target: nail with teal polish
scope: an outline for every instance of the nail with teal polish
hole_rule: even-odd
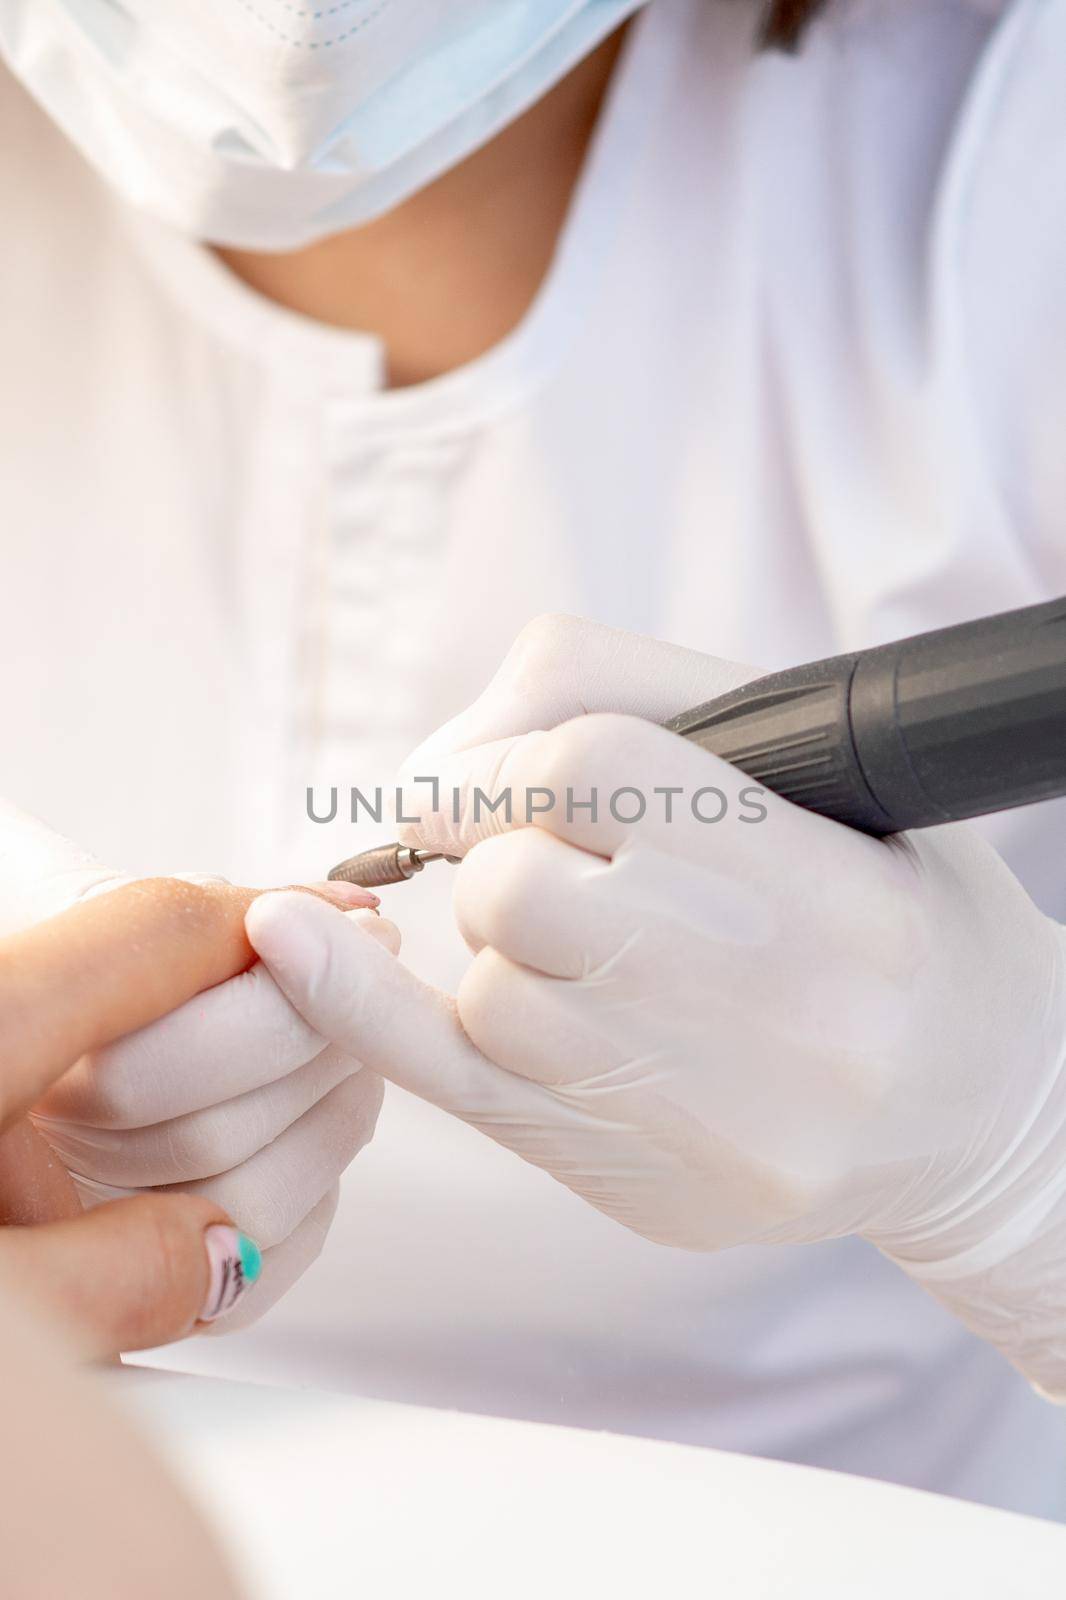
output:
[[[251,1287],[258,1279],[262,1270],[262,1253],[255,1241],[242,1233],[238,1233],[238,1237],[241,1260],[246,1287]]]
[[[201,1322],[212,1322],[225,1316],[252,1287],[262,1273],[262,1254],[256,1242],[232,1226],[215,1224],[205,1230],[204,1240],[209,1266],[209,1283],[204,1305],[199,1318]]]

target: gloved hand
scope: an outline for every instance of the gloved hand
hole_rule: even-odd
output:
[[[82,1059],[38,1103],[33,1120],[74,1176],[85,1202],[116,1199],[147,1190],[179,1190],[214,1202],[264,1247],[263,1275],[256,1294],[217,1327],[220,1332],[247,1325],[277,1300],[318,1256],[336,1207],[340,1174],[372,1136],[382,1096],[382,1083],[347,1052],[326,1042],[291,1006],[260,964],[197,997],[160,1020]],[[130,881],[14,807],[0,802],[0,935],[18,931],[83,899]],[[396,949],[396,929],[366,910],[371,935]]]
[[[601,714],[609,707],[659,720],[737,684],[746,670],[588,623],[551,618],[525,632],[482,699],[417,752],[406,773],[439,778],[441,814],[409,832],[408,841],[468,855],[456,874],[456,917],[476,956],[454,1001],[427,988],[333,909],[296,895],[266,895],[248,910],[249,937],[285,993],[318,1032],[359,1053],[376,1070],[486,1132],[646,1238],[702,1251],[757,1241],[814,1241],[857,1232],[871,1239],[1049,1391],[1066,1398],[1066,995],[1063,930],[1043,916],[977,833],[960,826],[879,842],[765,794],[762,822],[741,799],[751,780],[702,750],[633,715]],[[697,821],[691,797],[713,786],[728,805],[720,822]],[[475,818],[475,789],[495,799],[511,787],[514,826],[498,811]],[[524,826],[523,795],[558,797]],[[621,823],[611,811],[636,812],[632,788],[648,799],[643,820]],[[568,786],[578,802],[598,792],[598,816],[564,803]],[[426,806],[427,787],[411,784],[404,811]],[[697,806],[710,817],[722,806],[704,793]],[[459,788],[458,823],[452,823],[451,788]]]

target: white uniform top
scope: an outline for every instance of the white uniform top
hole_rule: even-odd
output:
[[[0,512],[3,528],[0,628],[4,697],[0,790],[127,869],[210,869],[259,884],[315,875],[386,831],[317,826],[304,815],[307,784],[374,787],[419,738],[475,695],[522,623],[542,609],[566,609],[770,668],[1066,591],[1066,6],[1020,0],[1007,12],[965,0],[854,0],[816,25],[799,57],[752,57],[745,0],[651,0],[628,45],[551,271],[530,313],[502,345],[460,371],[412,390],[382,393],[382,352],[373,338],[318,326],[256,298],[201,249],[122,209],[12,83],[0,83]],[[696,1256],[642,1242],[473,1132],[393,1091],[374,1146],[355,1163],[324,1259],[262,1325],[244,1335],[178,1347],[173,1365],[766,1452],[1055,1514],[1066,1506],[1064,1422],[995,1356],[860,1241]],[[390,900],[418,970],[452,984],[465,957],[447,918],[448,870],[439,867]],[[1066,915],[1063,810],[1020,812],[999,828],[1007,853],[1045,907]]]

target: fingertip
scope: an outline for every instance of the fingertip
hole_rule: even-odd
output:
[[[85,1231],[86,1243],[124,1258],[125,1272],[111,1283],[119,1291],[112,1302],[119,1348],[126,1350],[150,1347],[186,1338],[207,1323],[223,1319],[250,1293],[262,1273],[262,1252],[257,1242],[237,1228],[228,1211],[206,1196],[178,1192],[149,1192],[99,1207],[91,1215],[100,1230],[94,1242]]]
[[[263,1250],[262,1275],[257,1282],[254,1296],[244,1298],[236,1308],[223,1319],[198,1323],[194,1331],[198,1337],[223,1337],[243,1331],[267,1312],[286,1294],[321,1254],[339,1201],[339,1184],[334,1184],[287,1238]]]
[[[402,942],[402,935],[397,925],[390,920],[372,911],[358,910],[347,914],[347,920],[357,925],[378,943],[385,947],[394,956],[398,956]]]
[[[261,1275],[263,1262],[262,1251],[255,1241],[231,1224],[215,1223],[207,1227],[202,1237],[208,1264],[208,1286],[197,1320],[201,1323],[213,1323],[227,1316],[253,1287]]]
[[[272,891],[260,897],[249,910],[246,928],[249,941],[284,989],[291,983],[302,993],[327,964],[342,926],[355,924],[395,954],[399,947],[399,929],[367,909],[346,913],[316,897],[296,891]]]
[[[342,916],[339,907],[327,905],[324,901],[295,889],[282,889],[261,894],[249,907],[245,917],[245,929],[250,942],[261,958],[268,962],[290,953],[303,927],[308,924],[312,929],[323,918]]]
[[[0,1229],[0,1256],[14,1271],[29,1298],[68,1327],[74,1349],[86,1360],[106,1359],[125,1351],[154,1347],[189,1336],[207,1318],[216,1319],[230,1312],[257,1281],[261,1261],[257,1244],[237,1230],[226,1211],[206,1198],[178,1193],[153,1192],[111,1201],[73,1219],[27,1228]]]

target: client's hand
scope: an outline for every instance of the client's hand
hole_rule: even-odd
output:
[[[178,1338],[231,1310],[259,1275],[259,1248],[233,1226],[230,1215],[208,1197],[176,1194],[144,1196],[104,1205],[84,1215],[71,1178],[26,1114],[86,1052],[97,1052],[247,969],[255,959],[243,932],[243,916],[255,892],[162,879],[142,881],[83,902],[19,934],[0,940],[0,1223],[0,1272],[31,1301],[59,1316],[79,1351],[93,1358]]]
[[[35,1108],[35,1122],[77,1181],[83,1201],[106,1200],[150,1189],[181,1190],[222,1206],[264,1249],[263,1278],[255,1296],[220,1327],[242,1326],[273,1304],[317,1257],[334,1211],[340,1174],[372,1135],[382,1095],[381,1082],[344,1051],[330,1046],[296,1013],[263,967],[256,965],[120,1039],[90,1049]],[[0,933],[16,931],[105,890],[108,899],[126,879],[36,821],[0,802]],[[373,896],[340,884],[334,898],[347,906],[373,904]],[[392,926],[368,915],[371,931],[392,947],[398,936]]]
[[[74,1369],[55,1329],[25,1312],[18,1300],[18,1286],[0,1275],[0,1588],[5,1600],[237,1600],[238,1589],[216,1540],[146,1443],[102,1393],[98,1376]]]

